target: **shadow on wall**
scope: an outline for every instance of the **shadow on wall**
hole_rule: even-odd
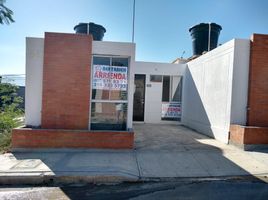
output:
[[[185,81],[183,100],[183,104],[182,115],[183,113],[182,121],[183,125],[194,130],[211,137],[215,138],[215,136],[211,128],[211,123],[208,117],[207,113],[196,85],[192,75],[188,67],[187,67],[185,71]],[[197,78],[202,78],[202,75]],[[200,71],[203,73],[203,70]]]
[[[233,41],[226,45],[214,50],[207,54],[196,59],[196,60],[189,62],[185,72],[185,85],[183,98],[183,120],[183,124],[200,132],[228,144],[230,120],[232,81],[232,63]],[[220,56],[215,56],[222,52]]]

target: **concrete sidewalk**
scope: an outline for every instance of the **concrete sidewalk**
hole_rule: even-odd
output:
[[[204,179],[246,178],[252,178],[256,177],[267,181],[268,169],[268,152],[246,152],[231,146],[223,144],[215,140],[199,134],[184,127],[178,126],[156,125],[135,125],[136,141],[136,150],[72,150],[68,149],[56,150],[51,149],[47,150],[21,151],[0,155],[0,184],[27,184],[60,183],[77,183],[81,182],[94,183],[113,183],[125,181],[143,181],[177,179]]]

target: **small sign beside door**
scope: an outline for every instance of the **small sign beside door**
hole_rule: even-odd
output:
[[[181,116],[181,103],[177,102],[162,102],[162,112],[161,117],[164,118],[180,118]]]

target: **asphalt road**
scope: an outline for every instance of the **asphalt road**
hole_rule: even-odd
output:
[[[21,186],[11,187],[5,186],[0,188],[0,199],[16,200],[33,199],[31,200],[54,199],[60,200],[71,199],[77,199],[82,200],[86,199],[95,200],[121,200],[125,199],[138,200],[161,200],[166,199],[170,200],[177,199],[190,199],[207,200],[211,199],[224,200],[235,200],[239,199],[246,200],[268,200],[268,183],[257,181],[239,181],[214,181],[192,182],[166,182],[144,183],[127,183],[116,185],[77,185],[58,187],[33,187]]]

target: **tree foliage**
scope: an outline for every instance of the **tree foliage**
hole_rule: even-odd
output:
[[[0,0],[0,24],[10,24],[11,22],[15,22],[12,16],[13,15],[13,11],[6,7],[4,4],[6,1],[4,0]]]
[[[18,107],[21,102],[22,102],[22,98],[17,95],[17,93],[18,87],[14,85],[7,83],[0,83],[0,152],[2,152],[8,150],[10,146],[11,140],[11,131],[12,129],[21,125],[21,120],[18,118],[22,115],[23,111]]]
[[[19,103],[21,103],[21,98],[17,96],[18,87],[9,83],[0,83],[0,111],[3,111],[8,107],[12,105],[12,107],[18,107]]]

